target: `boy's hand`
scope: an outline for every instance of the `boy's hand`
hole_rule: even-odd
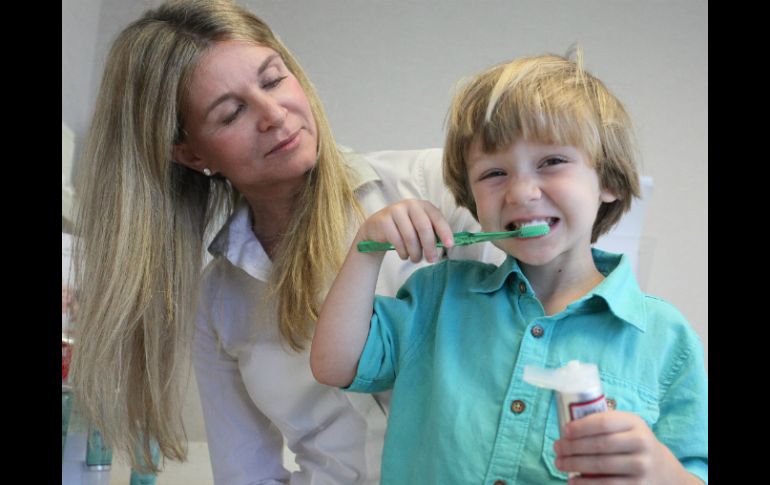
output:
[[[593,414],[571,422],[566,425],[561,438],[553,444],[556,455],[556,467],[563,471],[602,476],[570,478],[569,484],[600,484],[621,483],[625,484],[702,483],[699,479],[688,473],[674,455],[658,440],[644,421],[635,414],[619,411],[607,411]]]
[[[437,235],[446,248],[453,246],[452,232],[450,226],[437,208],[426,200],[407,199],[382,209],[370,216],[363,224],[359,230],[355,243],[362,241],[370,241],[387,242],[393,244],[400,258],[404,260],[408,258],[413,262],[419,262],[424,255],[426,260],[433,262],[438,261],[438,250],[435,239]]]

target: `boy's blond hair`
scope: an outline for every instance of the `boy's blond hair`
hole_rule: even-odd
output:
[[[458,205],[468,208],[478,220],[476,206],[467,176],[466,158],[472,142],[477,136],[484,153],[493,153],[506,148],[518,140],[527,140],[550,144],[575,146],[585,151],[598,174],[601,188],[610,192],[618,198],[615,202],[601,204],[592,231],[592,243],[611,228],[630,207],[633,197],[639,197],[640,192],[631,120],[620,102],[601,82],[582,68],[582,52],[577,48],[575,61],[556,55],[525,57],[494,66],[472,77],[454,97],[448,115],[446,140],[444,150],[444,178]]]

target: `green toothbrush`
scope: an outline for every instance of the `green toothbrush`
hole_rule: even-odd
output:
[[[513,237],[524,238],[536,237],[549,233],[549,226],[546,224],[537,224],[530,226],[526,226],[514,231],[496,232],[480,232],[476,233],[468,232],[459,232],[453,234],[455,246],[462,246],[482,242]],[[391,250],[395,249],[393,245],[387,242],[365,241],[360,241],[357,246],[359,252],[370,252]],[[443,247],[443,244],[437,239],[436,247]]]

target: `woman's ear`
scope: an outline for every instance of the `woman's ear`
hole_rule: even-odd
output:
[[[191,148],[187,142],[180,142],[173,145],[172,152],[173,161],[196,171],[202,172],[206,166],[204,160],[196,155],[192,148]]]

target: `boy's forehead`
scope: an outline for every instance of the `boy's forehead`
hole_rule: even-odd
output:
[[[489,155],[482,149],[483,145],[481,139],[479,135],[477,135],[472,138],[470,143],[466,149],[465,158],[466,167],[469,167],[478,161],[486,155]]]
[[[485,151],[483,148],[483,143],[477,135],[469,145],[465,154],[465,166],[466,170],[471,170],[474,166],[490,160],[492,156],[505,150],[505,147],[498,147],[498,149]]]

